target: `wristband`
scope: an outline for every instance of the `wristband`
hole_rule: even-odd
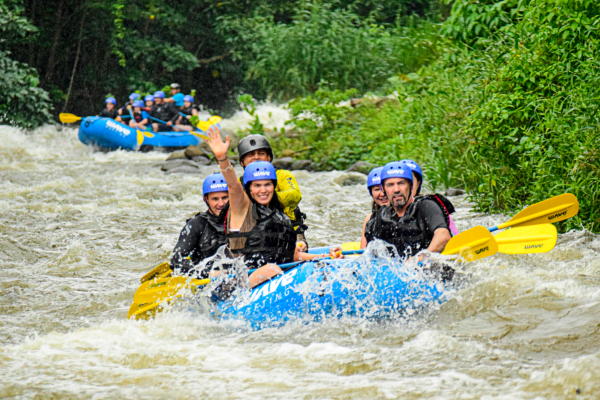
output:
[[[232,169],[234,169],[231,163],[230,162],[229,166],[224,169],[219,168],[221,172],[225,172],[230,169],[234,170]]]
[[[218,161],[221,162],[225,161],[229,158],[227,157],[225,157],[225,159],[221,159],[223,160],[217,158]]]

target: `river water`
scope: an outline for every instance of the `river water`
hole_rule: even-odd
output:
[[[205,167],[199,175],[164,174],[156,165],[166,158],[163,153],[96,152],[78,142],[76,131],[46,126],[29,135],[4,125],[0,129],[0,362],[0,397],[31,398],[335,398],[346,399],[401,398],[471,399],[600,398],[600,241],[597,236],[581,231],[560,235],[557,247],[546,255],[512,256],[499,255],[467,265],[470,281],[445,303],[384,323],[359,319],[331,320],[308,324],[297,322],[256,332],[239,323],[218,323],[200,315],[171,312],[146,322],[125,320],[126,314],[142,274],[166,260],[186,219],[204,209],[200,182],[216,167]],[[302,209],[309,215],[307,236],[313,246],[357,240],[371,201],[364,186],[338,186],[342,172],[312,173],[295,172],[303,192]],[[452,198],[459,208],[455,219],[460,230],[480,224],[490,226],[506,220],[505,216],[475,214],[463,198]]]

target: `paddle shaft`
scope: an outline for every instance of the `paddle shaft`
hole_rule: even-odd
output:
[[[155,121],[166,125],[167,123],[164,121],[151,116],[149,116],[149,118]],[[192,131],[194,132],[201,133],[202,135],[202,131]],[[181,114],[183,116],[185,116],[186,115],[182,113],[178,113]],[[205,136],[204,134],[203,136]]]

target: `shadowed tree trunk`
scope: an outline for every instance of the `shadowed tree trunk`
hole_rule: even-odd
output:
[[[84,9],[83,14],[81,18],[81,23],[80,27],[78,44],[73,68],[69,86],[66,96],[65,103],[63,107],[63,112],[66,110],[71,92],[76,71],[80,55],[81,45],[83,34],[83,29],[86,12],[88,10]]]
[[[51,82],[54,73],[55,61],[55,57],[56,51],[60,37],[61,30],[62,26],[62,17],[65,0],[60,0],[57,11],[55,25],[56,23],[56,27],[52,45],[49,56],[46,74],[44,80],[47,83]]]

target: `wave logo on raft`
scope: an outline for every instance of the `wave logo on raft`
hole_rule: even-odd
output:
[[[115,130],[121,133],[125,136],[128,136],[131,132],[129,129],[119,124],[114,122],[111,120],[110,120],[106,122],[106,126],[111,129]]]
[[[400,169],[396,170],[392,169],[388,171],[388,174],[391,175],[403,174],[405,173],[404,170]]]
[[[528,245],[524,246],[524,249],[528,250],[529,249],[533,249],[542,248],[543,246],[543,244],[540,244],[536,245]]]
[[[480,254],[484,252],[489,250],[489,246],[487,246],[481,249],[475,250],[475,254],[479,255]]]
[[[210,188],[213,189],[227,189],[227,185],[226,184],[218,183],[219,184],[214,184],[210,185]]]
[[[567,211],[566,210],[560,213],[555,214],[548,217],[549,220],[552,220],[559,217],[566,215]]]
[[[254,172],[253,175],[254,177],[258,177],[271,176],[271,172],[269,171],[256,171],[258,172]]]

